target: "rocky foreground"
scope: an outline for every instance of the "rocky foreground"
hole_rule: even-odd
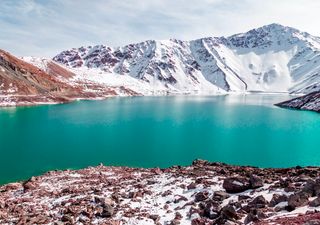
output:
[[[293,99],[291,100],[276,104],[278,106],[286,108],[290,108],[304,110],[308,110],[313,111],[320,112],[320,92],[314,92],[307,95]]]
[[[211,224],[303,224],[307,225],[320,224],[320,196],[320,168],[312,167],[303,168],[299,167],[287,169],[264,169],[249,167],[232,166],[219,163],[211,163],[201,160],[195,160],[191,166],[184,167],[176,166],[166,169],[155,168],[151,169],[97,166],[75,171],[52,171],[38,177],[33,177],[27,181],[20,183],[11,183],[0,187],[0,224],[132,224],[190,224],[194,225]]]

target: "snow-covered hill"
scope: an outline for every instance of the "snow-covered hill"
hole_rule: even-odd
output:
[[[173,94],[177,93],[194,94],[213,94],[229,92],[248,92],[252,91],[273,92],[306,93],[320,90],[320,38],[312,36],[296,29],[276,24],[272,24],[251,30],[246,33],[238,34],[228,37],[211,37],[188,41],[184,41],[173,39],[161,41],[151,40],[135,44],[131,44],[123,47],[113,48],[102,45],[75,48],[61,52],[53,60],[66,66],[76,75],[76,79],[84,79],[112,86],[122,85],[142,94]]]

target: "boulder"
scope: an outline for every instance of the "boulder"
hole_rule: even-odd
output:
[[[247,190],[250,189],[251,185],[250,184],[249,179],[242,177],[228,177],[230,178],[226,178],[223,183],[223,187],[226,191],[228,193],[239,193]]]
[[[250,175],[250,182],[251,188],[255,189],[258,188],[262,187],[263,185],[263,180],[259,177],[255,175]]]
[[[318,219],[313,219],[315,220],[310,220],[302,224],[303,225],[320,225],[320,220]]]
[[[320,197],[315,198],[317,199],[312,200],[309,204],[309,206],[314,207],[319,207],[320,205]]]
[[[209,193],[205,191],[203,192],[198,192],[195,196],[195,202],[199,202],[204,201],[207,199],[208,199],[208,197]]]
[[[288,205],[287,207],[288,211],[291,211],[298,207],[304,206],[308,204],[309,203],[308,196],[305,192],[300,192],[293,194],[289,196],[288,201]]]
[[[101,214],[101,217],[107,218],[112,216],[114,214],[114,210],[112,206],[109,204],[104,204],[103,206],[103,210]]]
[[[225,217],[227,219],[237,219],[240,217],[237,214],[236,210],[235,209],[232,205],[229,204],[227,205],[221,209],[221,216]]]
[[[160,220],[160,216],[155,214],[151,215],[148,217],[153,220],[155,224],[159,222]]]
[[[305,184],[302,191],[308,194],[310,195],[308,196],[318,196],[320,193],[320,180],[318,179],[315,181],[311,179],[309,179]]]
[[[231,196],[227,193],[223,191],[215,191],[213,195],[213,199],[215,200],[222,201],[230,197]]]
[[[258,196],[252,200],[252,201],[248,203],[248,205],[254,208],[264,208],[268,203],[268,201],[264,198],[265,197],[261,195],[259,196]]]
[[[193,182],[191,183],[186,187],[188,188],[186,189],[191,190],[196,188],[197,184]]]
[[[273,194],[273,196],[269,204],[270,207],[274,207],[281,202],[285,202],[288,201],[288,196],[285,195]]]

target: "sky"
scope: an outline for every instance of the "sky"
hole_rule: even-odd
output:
[[[0,7],[0,48],[19,56],[35,56],[52,57],[64,50],[76,47],[91,45],[104,44],[112,47],[116,47],[151,39],[164,39],[175,38],[187,40],[211,36],[226,36],[247,31],[254,28],[273,23],[278,23],[305,31],[320,37],[320,28],[319,24],[320,18],[320,1],[316,0],[180,0],[42,0],[1,0]]]

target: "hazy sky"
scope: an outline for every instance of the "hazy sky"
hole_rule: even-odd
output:
[[[294,27],[312,34],[320,36],[320,28],[319,24],[320,18],[320,0],[314,0],[1,0],[0,7],[0,48],[11,52],[19,56],[31,55],[51,57],[63,50],[86,45],[105,44],[111,46],[118,46],[150,39],[160,39],[177,38],[185,40],[208,36],[225,36],[246,31],[250,29],[275,22],[285,25]]]

